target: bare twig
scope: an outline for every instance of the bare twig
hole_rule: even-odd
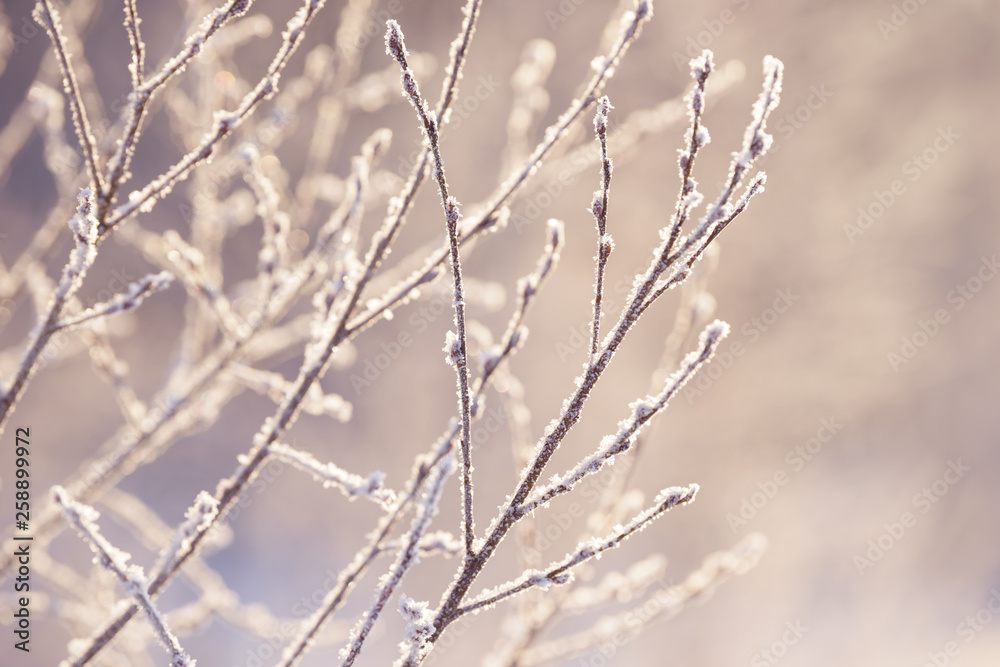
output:
[[[611,105],[606,95],[600,99],[594,121],[597,137],[601,146],[601,189],[595,192],[591,210],[597,222],[598,234],[597,273],[595,285],[594,313],[592,325],[589,364],[593,365],[598,348],[605,271],[608,260],[613,249],[613,241],[606,231],[607,212],[610,183],[612,172],[612,163],[607,151],[608,115]]]
[[[116,576],[146,615],[163,645],[171,655],[171,667],[195,667],[195,662],[183,649],[173,632],[167,627],[166,620],[153,603],[143,569],[136,564],[128,565],[130,555],[112,546],[101,534],[95,522],[99,515],[93,508],[79,503],[68,497],[63,489],[57,486],[53,490],[53,499],[61,507],[71,523],[76,527],[96,555],[96,561]]]
[[[76,133],[89,172],[90,188],[99,200],[105,193],[105,182],[100,170],[95,140],[72,62],[72,57],[68,50],[59,14],[52,4],[50,0],[39,0],[34,11],[34,17],[45,29],[53,43],[62,75],[64,90],[71,109]]]
[[[460,214],[458,200],[450,196],[439,145],[438,121],[431,114],[420,94],[418,86],[407,63],[407,55],[403,35],[397,23],[390,19],[386,35],[387,52],[396,59],[403,71],[402,78],[403,88],[417,112],[433,157],[433,173],[437,182],[446,218],[454,288],[454,303],[457,334],[449,332],[445,347],[447,361],[455,367],[458,378],[458,389],[462,429],[461,448],[463,499],[463,532],[467,556],[472,555],[474,536],[471,447],[471,417],[464,288],[459,253],[458,223]]]

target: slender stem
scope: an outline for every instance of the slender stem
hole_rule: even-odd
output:
[[[600,100],[594,122],[597,136],[601,146],[601,189],[594,193],[594,200],[592,204],[592,211],[597,221],[598,233],[597,275],[595,285],[594,314],[592,324],[589,364],[593,365],[598,349],[605,270],[613,245],[611,238],[606,235],[606,225],[610,183],[612,171],[612,164],[607,152],[608,116],[611,105],[606,95]]]
[[[52,4],[50,0],[40,0],[35,9],[35,18],[41,23],[53,42],[62,75],[65,92],[71,109],[74,126],[80,146],[83,152],[89,175],[90,187],[99,200],[105,192],[105,183],[99,167],[96,144],[76,75],[63,31],[59,14]]]
[[[450,196],[439,145],[439,131],[438,120],[430,114],[407,62],[407,53],[402,32],[394,19],[387,22],[386,42],[388,50],[402,68],[402,84],[419,116],[433,156],[433,170],[446,216],[454,289],[455,322],[457,327],[457,337],[450,333],[446,348],[448,359],[454,365],[458,378],[458,389],[462,429],[461,444],[463,502],[463,533],[467,558],[473,555],[474,533],[471,446],[471,412],[464,289],[459,252],[458,222],[459,218],[458,202]]]

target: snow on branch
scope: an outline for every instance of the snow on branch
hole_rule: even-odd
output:
[[[89,186],[99,200],[105,192],[105,182],[100,169],[96,140],[84,105],[83,98],[63,31],[60,15],[50,0],[40,0],[36,5],[33,14],[36,21],[43,26],[53,43],[63,80],[64,92],[68,100],[78,141],[83,152],[89,175]]]
[[[268,448],[269,454],[306,472],[312,474],[315,479],[323,483],[324,487],[336,487],[350,499],[365,498],[377,503],[387,510],[396,500],[396,493],[383,487],[385,474],[377,471],[366,478],[345,471],[332,463],[322,463],[309,453],[281,443],[272,443]]]
[[[144,612],[161,642],[171,656],[171,667],[195,667],[196,662],[183,650],[177,638],[168,627],[165,618],[156,607],[151,598],[146,577],[142,567],[128,562],[131,558],[129,554],[111,545],[101,533],[96,523],[99,513],[91,507],[77,502],[71,498],[61,486],[55,486],[52,491],[53,499],[62,510],[69,522],[74,525],[95,554],[95,562],[111,572],[119,579],[135,602]]]
[[[60,321],[56,326],[56,330],[73,327],[91,320],[107,316],[115,313],[131,311],[139,307],[146,298],[169,287],[173,280],[173,275],[165,270],[155,274],[150,274],[129,285],[128,291],[96,305],[79,314]]]
[[[279,404],[292,389],[294,385],[278,373],[253,368],[245,365],[237,364],[230,369],[231,374],[238,380],[256,393],[267,396],[273,401]],[[344,423],[350,421],[353,409],[352,404],[338,394],[324,393],[319,384],[312,384],[301,403],[302,408],[306,413],[319,416],[325,415]]]
[[[418,114],[433,159],[432,171],[437,184],[445,214],[453,278],[456,333],[449,332],[446,348],[450,362],[456,369],[462,429],[461,442],[463,533],[467,554],[471,554],[474,540],[472,463],[471,456],[471,409],[467,345],[465,302],[464,288],[459,250],[460,242],[458,224],[460,215],[458,201],[450,195],[439,144],[439,120],[424,100],[407,62],[407,53],[402,32],[397,22],[390,19],[387,23],[386,50],[399,64],[402,70],[402,87]],[[457,42],[454,48],[461,48]]]
[[[602,617],[584,630],[543,642],[530,647],[519,655],[517,664],[526,667],[549,664],[595,649],[613,638],[617,646],[633,640],[644,630],[657,621],[676,616],[691,602],[709,597],[716,588],[734,575],[743,575],[756,566],[767,545],[767,539],[757,532],[747,536],[731,549],[710,554],[703,561],[700,567],[689,574],[679,585],[667,585],[661,579],[661,586],[636,604],[620,612]]]
[[[700,350],[689,353],[682,363],[680,369],[668,378],[660,395],[646,397],[630,404],[633,411],[630,417],[620,422],[617,434],[605,437],[594,454],[585,458],[566,474],[553,478],[549,485],[537,491],[534,497],[513,510],[520,516],[545,505],[558,495],[568,492],[583,478],[599,471],[605,463],[629,449],[634,439],[646,423],[665,408],[669,401],[713,354],[719,343],[728,333],[730,327],[724,322],[717,320],[703,330],[700,340]]]
[[[419,545],[433,518],[438,512],[438,507],[445,482],[456,466],[454,457],[448,456],[432,472],[422,499],[418,504],[417,512],[406,538],[406,545],[399,553],[392,567],[381,579],[374,603],[364,614],[356,627],[352,630],[349,645],[341,651],[342,667],[349,667],[353,665],[382,610],[409,569],[419,562]],[[413,633],[409,633],[412,639],[417,640]]]
[[[589,364],[593,366],[598,350],[604,279],[607,263],[614,246],[612,238],[606,231],[609,191],[613,168],[607,146],[609,112],[612,107],[606,95],[599,100],[594,122],[596,133],[601,149],[601,181],[600,190],[594,192],[591,210],[596,220],[598,232],[598,244],[593,321],[591,325],[591,338]]]
[[[646,528],[653,520],[674,507],[687,504],[693,500],[699,488],[696,483],[686,487],[670,487],[662,490],[657,496],[653,505],[634,517],[628,524],[616,526],[612,533],[602,539],[596,538],[578,545],[575,551],[560,561],[540,570],[524,572],[518,579],[483,592],[473,600],[456,611],[458,616],[471,612],[477,612],[490,607],[502,600],[533,587],[545,588],[566,583],[572,579],[571,569],[592,558],[599,558],[603,552],[619,546],[633,534]]]

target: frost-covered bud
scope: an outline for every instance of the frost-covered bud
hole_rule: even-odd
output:
[[[423,619],[429,605],[427,601],[418,602],[407,596],[401,596],[398,609],[401,616],[410,623],[419,622]]]
[[[517,349],[523,346],[528,336],[528,328],[523,325],[519,327],[512,333],[510,341],[510,347],[513,349]]]
[[[594,120],[595,129],[599,139],[606,134],[609,111],[614,108],[610,103],[608,96],[602,96],[598,102],[597,109]]]
[[[710,136],[708,130],[703,125],[699,125],[694,137],[694,144],[696,148],[701,148],[710,142]]]
[[[93,244],[96,239],[96,221],[92,214],[94,210],[95,197],[92,188],[82,188],[78,194],[77,215],[70,219],[69,226],[77,238],[78,243],[87,244]]]
[[[600,237],[599,243],[600,253],[606,259],[614,249],[614,242],[612,236],[608,234],[605,234]]]
[[[710,317],[714,314],[716,307],[716,299],[709,294],[704,292],[699,295],[696,302],[694,310],[698,319],[704,320]]]
[[[593,199],[591,207],[591,211],[595,218],[600,219],[604,216],[603,197],[603,192],[599,190],[593,192]]]
[[[385,37],[386,45],[386,53],[402,63],[403,63],[408,55],[406,50],[402,32],[398,23],[394,20],[390,19],[387,23],[387,29]]]
[[[611,62],[609,59],[603,56],[598,56],[591,60],[590,66],[593,71],[599,72],[605,69],[610,66]]]
[[[703,84],[705,80],[714,68],[713,55],[711,50],[705,49],[699,57],[695,58],[690,61],[691,75],[699,84]]]
[[[706,345],[712,345],[729,334],[730,330],[730,326],[727,322],[720,320],[715,320],[707,327],[703,335],[704,339]]]
[[[679,168],[682,174],[687,171],[690,161],[690,153],[685,150],[679,150],[678,161]]]
[[[497,345],[489,350],[485,350],[480,353],[480,357],[482,365],[482,371],[483,375],[491,374],[499,363],[502,357],[502,351]]]
[[[655,399],[648,396],[646,398],[633,402],[630,406],[635,414],[635,421],[642,422],[648,419],[655,411]]]
[[[547,219],[547,233],[550,237],[550,245],[556,248],[562,247],[565,236],[565,225],[563,221],[553,218]]]
[[[703,195],[692,188],[692,189],[685,193],[682,203],[683,207],[689,209],[697,207],[703,199]]]
[[[454,332],[449,330],[446,335],[446,342],[443,349],[446,353],[446,360],[450,366],[464,365],[464,358],[461,347],[461,342],[459,338]]]
[[[449,225],[453,226],[457,224],[460,216],[459,207],[459,203],[455,197],[449,197],[445,206],[446,218]]]
[[[699,115],[702,113],[704,106],[704,98],[701,89],[695,88],[692,92],[690,97],[691,99],[691,108],[695,115]]]
[[[672,507],[678,504],[692,501],[700,489],[699,485],[692,484],[687,487],[669,487],[661,490],[654,500],[655,504],[660,507]]]
[[[547,589],[554,585],[560,585],[569,582],[572,578],[572,574],[567,572],[562,573],[551,576],[541,572],[536,571],[528,576],[528,583],[533,586],[537,586],[543,589]]]

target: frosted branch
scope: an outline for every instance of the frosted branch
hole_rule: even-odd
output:
[[[95,554],[95,562],[111,572],[116,576],[146,615],[161,642],[171,655],[171,667],[195,667],[196,662],[184,651],[176,637],[167,626],[166,620],[153,603],[144,572],[140,566],[128,563],[131,556],[111,545],[101,534],[96,523],[99,513],[92,508],[72,500],[61,487],[57,486],[53,488],[53,498],[63,511],[70,523],[74,525]]]
[[[267,396],[279,405],[294,385],[278,373],[255,369],[238,363],[230,369],[231,374],[256,393]],[[302,408],[306,413],[319,416],[327,416],[342,422],[350,421],[353,409],[352,404],[338,394],[324,393],[318,384],[314,384],[307,392],[301,403]]]
[[[372,501],[389,510],[396,501],[396,493],[383,487],[385,474],[377,471],[366,478],[345,471],[332,463],[322,463],[309,453],[281,443],[272,443],[268,449],[269,453],[276,458],[310,474],[325,487],[337,487],[348,499],[364,498]]]
[[[63,31],[60,16],[50,0],[40,0],[36,5],[33,14],[35,20],[43,26],[53,43],[62,76],[64,89],[71,111],[76,133],[89,173],[90,187],[98,199],[103,196],[105,185],[99,165],[95,138],[89,121],[81,92]]]
[[[97,220],[94,216],[95,210],[95,192],[89,188],[84,188],[79,193],[76,213],[68,224],[73,235],[74,245],[60,280],[50,298],[48,306],[29,336],[30,341],[12,381],[0,389],[0,433],[1,433],[17,402],[37,368],[39,357],[55,331],[62,310],[82,284],[83,278],[96,259],[97,249]]]
[[[507,206],[513,197],[538,170],[543,160],[567,133],[569,128],[597,99],[604,87],[613,75],[617,65],[640,33],[643,24],[653,16],[650,3],[643,0],[638,2],[635,11],[625,13],[622,18],[622,28],[617,40],[606,56],[600,56],[594,61],[598,63],[597,71],[585,85],[582,95],[574,99],[553,125],[546,130],[542,139],[522,166],[516,168],[491,196],[484,210],[467,220],[461,231],[461,242],[465,243],[479,235],[505,226],[509,213]],[[351,331],[362,329],[387,313],[396,305],[407,300],[411,293],[437,276],[437,267],[447,261],[450,253],[450,243],[446,243],[425,259],[421,268],[389,289],[373,308],[358,316],[351,324]],[[400,199],[400,210],[409,206],[411,196]]]
[[[734,575],[743,575],[755,566],[766,547],[767,541],[762,534],[751,534],[731,549],[711,554],[704,559],[701,567],[689,574],[681,584],[662,588],[623,612],[602,617],[585,630],[545,642],[529,648],[520,655],[518,664],[527,667],[551,663],[594,649],[614,637],[616,646],[635,639],[641,632],[658,620],[675,617],[690,602],[710,596],[717,587]]]
[[[630,417],[620,422],[618,433],[605,438],[595,453],[585,458],[570,471],[556,478],[548,485],[537,492],[534,497],[516,508],[515,512],[520,515],[534,510],[545,505],[555,497],[569,491],[585,477],[597,472],[610,460],[628,450],[634,439],[645,425],[666,407],[670,400],[714,353],[720,341],[728,334],[729,325],[717,320],[705,329],[700,338],[700,350],[690,353],[683,361],[679,370],[668,378],[660,395],[646,397],[630,404],[632,411]]]
[[[59,322],[55,327],[55,330],[74,327],[85,322],[117,313],[131,311],[139,307],[144,300],[154,294],[167,288],[173,280],[173,275],[168,272],[164,271],[159,273],[147,275],[139,280],[130,284],[128,291],[94,306],[83,312]]]
[[[607,145],[608,129],[608,114],[612,107],[606,95],[599,100],[594,122],[597,137],[601,147],[601,179],[600,190],[595,191],[591,209],[597,223],[598,233],[598,244],[593,321],[591,327],[591,338],[589,364],[593,366],[598,350],[605,268],[614,246],[612,238],[606,234],[606,227],[609,191],[612,172],[612,162],[608,155]]]
[[[271,97],[276,92],[279,79],[286,65],[306,34],[306,28],[324,3],[322,0],[305,0],[303,5],[288,22],[277,53],[261,79],[243,98],[237,108],[231,112],[221,111],[215,113],[213,128],[202,140],[200,144],[164,173],[144,187],[131,193],[126,204],[119,206],[102,227],[102,233],[139,211],[146,212],[151,210],[157,201],[169,194],[177,183],[187,178],[193,169],[209,160],[219,143],[255,111],[261,102]],[[249,3],[245,0],[234,0],[230,3],[231,11],[245,9]],[[214,26],[223,17],[213,14],[205,21]],[[190,47],[200,49],[201,45],[196,36]],[[146,82],[147,88],[155,81],[155,77]]]
[[[419,561],[418,549],[420,540],[428,528],[432,519],[438,512],[438,506],[446,479],[455,469],[455,460],[450,457],[445,459],[437,466],[429,479],[427,489],[418,507],[417,512],[408,534],[405,548],[400,552],[393,566],[381,580],[374,604],[363,616],[351,634],[350,644],[341,651],[342,667],[350,667],[357,658],[370,631],[385,605],[409,569]]]
[[[470,612],[477,612],[494,605],[500,601],[530,588],[538,586],[545,588],[566,583],[571,579],[569,572],[576,566],[593,558],[599,558],[603,552],[619,546],[633,534],[646,528],[651,522],[671,508],[689,503],[693,500],[699,488],[695,483],[687,487],[670,487],[661,491],[657,496],[653,505],[636,516],[624,526],[619,526],[609,535],[602,539],[594,539],[578,545],[575,551],[556,563],[552,564],[541,571],[532,571],[524,573],[518,580],[485,592],[466,605],[456,610],[455,615],[460,616]]]
[[[457,375],[458,395],[462,427],[461,448],[463,500],[463,532],[467,554],[472,554],[474,537],[474,521],[471,449],[471,412],[464,289],[459,251],[460,240],[458,231],[459,211],[457,200],[450,195],[440,151],[437,118],[431,114],[419,91],[418,86],[408,65],[404,38],[398,24],[390,19],[387,23],[386,43],[387,53],[397,60],[402,70],[402,83],[404,94],[408,95],[421,121],[426,140],[433,156],[433,173],[436,180],[445,214],[453,277],[456,335],[449,332],[449,336],[455,336],[448,353]],[[453,48],[464,48],[457,41]],[[444,96],[447,101],[450,92]]]

